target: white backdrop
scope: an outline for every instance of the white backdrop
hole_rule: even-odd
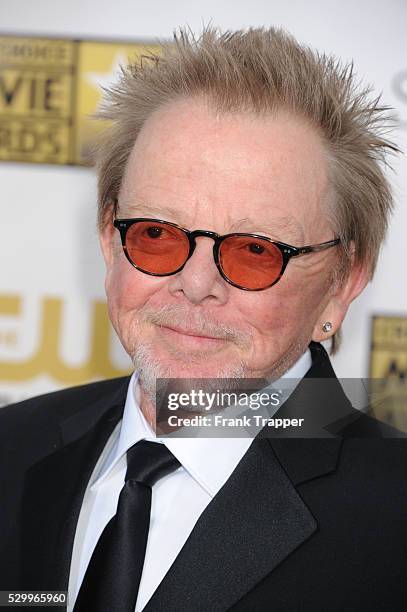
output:
[[[104,300],[102,261],[99,254],[95,226],[96,190],[93,170],[84,168],[6,163],[0,164],[1,203],[0,248],[0,403],[74,383],[78,379],[88,358],[95,304]],[[354,59],[359,78],[374,85],[378,92],[383,91],[384,102],[396,108],[400,124],[393,138],[407,151],[407,1],[389,0],[385,3],[370,0],[312,0],[307,2],[274,0],[183,1],[97,0],[35,0],[0,0],[0,34],[37,35],[74,38],[143,39],[170,38],[175,27],[188,24],[197,33],[208,22],[226,29],[263,25],[281,26],[291,31],[299,40],[347,60]],[[407,162],[405,156],[393,161],[395,172],[391,177],[395,190],[397,207],[375,279],[352,307],[345,323],[343,345],[334,362],[337,375],[344,377],[368,376],[371,314],[407,314],[406,262],[407,202]],[[47,348],[52,363],[45,371],[40,368],[38,354],[41,339],[44,308],[61,309],[62,317],[58,324],[58,353]],[[112,337],[104,360],[119,370],[127,366],[128,361]],[[19,369],[32,372],[28,379],[21,380]],[[22,246],[29,257],[22,257]]]

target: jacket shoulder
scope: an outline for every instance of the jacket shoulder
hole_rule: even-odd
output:
[[[60,421],[90,406],[103,398],[107,399],[120,389],[128,387],[129,377],[122,377],[82,385],[52,392],[9,405],[0,409],[0,432],[8,436],[14,431],[29,428],[31,424],[39,431],[43,425],[46,429]]]

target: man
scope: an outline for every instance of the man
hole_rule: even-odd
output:
[[[335,339],[351,302],[360,294],[372,276],[393,201],[380,162],[393,145],[381,136],[382,109],[364,92],[355,91],[351,69],[303,47],[282,31],[261,29],[222,35],[209,28],[198,41],[183,33],[158,57],[127,68],[120,83],[111,91],[102,115],[113,123],[99,154],[99,221],[101,245],[106,265],[106,289],[111,320],[136,369],[132,378],[97,383],[31,400],[1,411],[6,456],[3,509],[4,551],[3,589],[69,590],[69,610],[223,611],[288,610],[404,610],[406,451],[404,440],[358,439],[378,430],[369,420],[349,420],[328,439],[271,437],[211,439],[154,438],[156,378],[304,378],[279,412],[328,412],[333,404],[349,407],[320,341]],[[149,480],[133,473],[133,464],[147,471],[157,448],[163,456],[164,473]],[[333,381],[333,394],[316,385],[311,395],[304,393],[304,382],[320,378]]]

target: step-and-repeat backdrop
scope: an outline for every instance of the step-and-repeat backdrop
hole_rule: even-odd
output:
[[[153,31],[150,39],[114,40],[91,37],[44,36],[0,34],[0,177],[8,177],[2,183],[0,259],[0,406],[36,394],[93,380],[122,375],[129,371],[130,364],[109,325],[103,289],[103,266],[98,245],[95,217],[96,207],[95,177],[91,165],[90,153],[93,139],[104,126],[91,119],[101,99],[102,88],[116,80],[122,65],[156,51]],[[374,282],[350,313],[344,328],[343,348],[335,360],[339,376],[371,376],[400,381],[405,379],[407,370],[407,292],[405,235],[407,230],[407,187],[406,160],[394,160],[395,173],[390,176],[394,184],[398,209]],[[398,127],[393,137],[403,146],[407,141],[407,56],[386,60],[386,41],[381,41],[380,58],[375,47],[371,49],[372,66],[377,63],[377,89],[385,89],[398,116]],[[373,38],[369,35],[364,43],[373,46]],[[382,67],[393,65],[391,75]]]

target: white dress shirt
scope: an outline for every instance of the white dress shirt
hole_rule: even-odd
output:
[[[226,482],[253,441],[249,437],[229,438],[157,438],[139,408],[139,392],[138,373],[134,372],[130,380],[122,421],[117,424],[100,456],[86,489],[76,530],[69,579],[68,612],[72,611],[81,584],[94,549],[103,529],[116,512],[119,495],[124,483],[127,464],[126,451],[140,440],[144,439],[165,444],[182,465],[177,470],[162,478],[153,486],[150,525],[144,564],[135,611],[140,612],[146,605],[176,558],[200,516],[212,499]],[[301,379],[313,363],[308,349],[294,365],[284,374],[283,378]]]

